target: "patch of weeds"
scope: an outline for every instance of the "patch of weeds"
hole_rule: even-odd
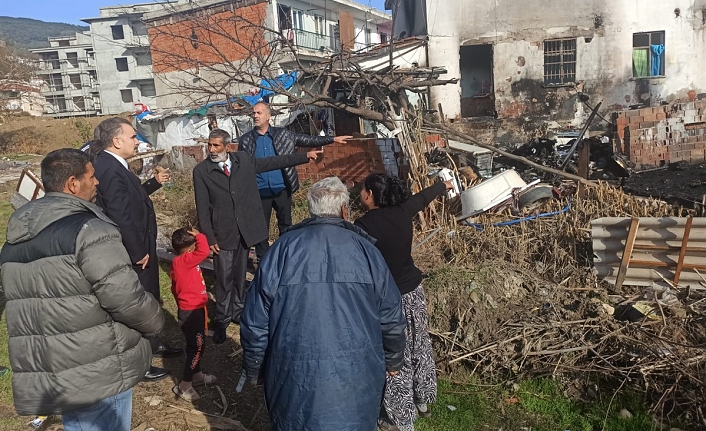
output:
[[[88,121],[77,118],[72,121],[73,128],[79,133],[80,141],[74,143],[74,147],[77,148],[81,146],[88,141],[93,139],[94,129],[92,125]]]
[[[471,289],[471,282],[476,278],[475,273],[461,267],[448,264],[446,265],[440,266],[426,274],[424,282],[425,289],[432,289],[443,288],[445,289],[462,287]]]
[[[10,202],[2,200],[4,201],[0,201],[0,232],[5,233],[7,229],[7,225],[9,221],[10,216],[13,214],[14,210]],[[0,233],[0,245],[4,244],[6,240],[6,235]]]
[[[415,423],[415,430],[422,431],[466,431],[480,428],[486,421],[486,412],[490,407],[488,400],[483,394],[477,392],[472,385],[455,384],[441,379],[438,383],[438,394],[437,401],[431,407],[432,417],[420,419]],[[448,406],[452,406],[456,410],[451,410]]]
[[[550,379],[526,380],[520,384],[519,397],[522,408],[528,412],[538,416],[538,431],[544,430],[549,431],[557,429],[568,429],[574,431],[592,431],[592,425],[582,414],[581,408],[570,400],[563,396],[559,384]]]
[[[591,404],[572,400],[563,395],[559,383],[550,379],[535,379],[525,381],[520,384],[519,397],[522,409],[534,415],[537,423],[536,430],[541,431],[552,431],[558,429],[565,429],[573,431],[590,431],[596,429],[601,429],[607,431],[639,431],[651,429],[655,426],[652,419],[645,408],[647,404],[641,395],[627,391],[617,396],[611,401],[612,396]],[[623,409],[627,409],[633,415],[629,418],[621,418],[618,413]]]

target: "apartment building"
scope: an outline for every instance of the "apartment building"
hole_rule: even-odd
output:
[[[142,19],[145,14],[155,10],[161,10],[168,6],[171,2],[154,2],[101,8],[98,17],[82,19],[90,26],[91,43],[95,53],[95,61],[102,109],[101,114],[116,114],[127,111],[133,111],[135,103],[142,103],[152,108],[158,107],[155,84],[152,71],[152,62],[147,29]]]
[[[101,102],[98,88],[95,53],[89,31],[67,37],[49,38],[50,47],[29,50],[40,57],[38,64],[37,76],[43,83],[41,87],[41,96],[45,99],[44,114],[53,117],[78,116],[89,116],[98,114],[101,110]]]
[[[143,17],[148,29],[155,75],[155,85],[159,107],[182,106],[209,98],[217,90],[224,94],[236,94],[248,90],[229,83],[228,68],[232,71],[247,62],[253,63],[250,69],[255,75],[259,66],[253,59],[253,53],[247,47],[263,47],[270,43],[263,55],[275,59],[271,63],[282,72],[298,69],[297,61],[310,62],[319,61],[343,50],[354,52],[365,51],[378,44],[386,42],[391,28],[391,16],[374,8],[349,0],[205,0],[197,2],[181,1],[166,8],[157,9]],[[194,91],[201,85],[209,87],[210,94]],[[234,27],[232,32],[223,31],[229,26]],[[292,45],[296,56],[289,50]]]

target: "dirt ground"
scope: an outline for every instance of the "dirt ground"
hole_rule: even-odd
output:
[[[700,165],[688,165],[678,168],[671,168],[667,167],[646,172],[634,174],[624,182],[624,189],[629,193],[641,196],[647,196],[664,199],[673,198],[679,198],[697,202],[701,202],[703,197],[706,193],[706,167],[701,163]]]
[[[45,154],[55,149],[69,147],[78,147],[92,138],[93,128],[106,117],[95,117],[56,119],[45,117],[17,116],[4,117],[0,125],[0,154],[10,155],[27,154]]]

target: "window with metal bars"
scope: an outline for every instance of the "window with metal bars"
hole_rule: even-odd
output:
[[[571,84],[575,82],[576,76],[576,39],[562,39],[558,40],[548,40],[544,42],[544,81],[545,85],[556,86]]]

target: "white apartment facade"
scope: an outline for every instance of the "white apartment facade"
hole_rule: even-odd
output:
[[[152,2],[122,6],[101,7],[99,17],[83,19],[89,26],[95,57],[97,76],[100,83],[101,113],[112,115],[127,111],[133,111],[136,103],[146,104],[150,109],[157,108],[156,88],[152,71],[152,64],[147,29],[142,19],[145,13],[163,8],[167,3]]]
[[[95,53],[89,32],[84,32],[68,37],[49,38],[50,47],[29,50],[40,57],[38,64],[37,77],[43,81],[41,88],[41,96],[45,99],[44,114],[53,117],[82,116],[89,116],[98,114],[101,110],[101,105],[97,79]]]

